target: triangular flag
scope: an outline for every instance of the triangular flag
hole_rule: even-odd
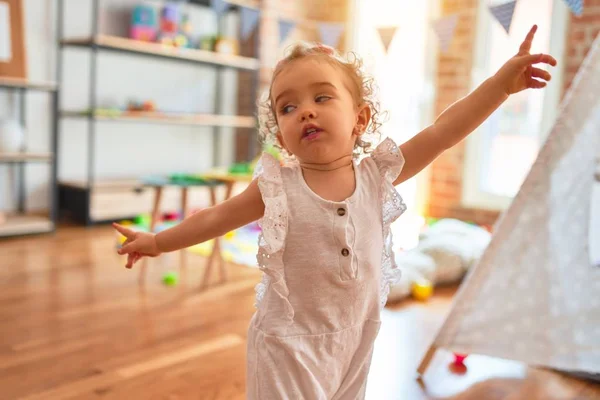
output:
[[[396,27],[381,27],[377,29],[383,44],[386,51],[387,52],[390,44],[393,39],[396,32],[398,28]]]
[[[490,6],[489,8],[491,13],[495,17],[505,30],[508,34],[509,33],[514,13],[516,2],[516,0],[495,6]]]
[[[228,9],[229,5],[226,1],[222,0],[210,0],[211,2],[211,8],[218,14],[216,15],[220,15],[222,14]]]
[[[292,21],[288,21],[281,19],[279,21],[279,37],[280,43],[284,41],[287,37],[292,29],[295,27],[296,23]]]
[[[341,36],[345,28],[345,23],[328,23],[322,22],[318,23],[318,27],[322,43],[326,45],[334,48],[337,46]]]
[[[565,2],[571,10],[576,16],[581,16],[583,12],[583,0],[564,0]]]
[[[241,33],[242,40],[246,40],[255,28],[259,19],[259,14],[260,16],[259,10],[245,7],[241,7],[240,19],[241,19],[240,25]]]
[[[438,37],[440,45],[442,52],[446,52],[449,48],[455,33],[459,15],[457,14],[452,14],[435,21],[433,27]]]

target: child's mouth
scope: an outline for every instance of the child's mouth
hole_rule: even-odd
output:
[[[321,135],[319,134],[323,131],[319,128],[314,128],[312,127],[305,130],[302,138],[308,140],[313,140],[317,138],[317,137]]]

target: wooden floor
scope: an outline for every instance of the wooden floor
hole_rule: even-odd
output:
[[[254,288],[260,277],[253,268],[229,265],[229,283],[200,290],[204,258],[190,254],[185,257],[186,264],[177,286],[164,286],[161,279],[164,273],[180,267],[180,254],[171,254],[152,260],[146,284],[139,286],[137,271],[123,269],[123,259],[115,254],[116,238],[109,227],[89,228],[71,227],[60,229],[55,235],[32,237],[0,241],[0,399],[245,399],[245,340],[247,325],[253,312]],[[450,355],[439,352],[421,384],[415,379],[416,366],[448,309],[452,292],[446,289],[427,304],[405,302],[384,311],[381,332],[377,340],[368,389],[368,399],[503,399],[507,400],[564,399],[600,399],[600,388],[552,372],[531,370],[515,363],[472,356],[467,360],[467,371],[451,371],[448,367]]]

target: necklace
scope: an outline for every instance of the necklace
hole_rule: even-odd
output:
[[[300,164],[303,169],[307,169],[311,170],[327,172],[325,171],[332,171],[345,167],[353,165],[351,164],[353,163],[349,163],[333,168],[329,169],[317,168],[308,167],[304,165]]]
[[[305,169],[320,171],[331,171],[335,170],[352,165],[352,161],[349,162],[337,167],[328,169],[325,167],[310,167],[307,165],[324,166],[330,164],[347,157],[352,157],[352,155],[345,155],[343,156],[330,162],[322,163],[300,163],[300,166]]]

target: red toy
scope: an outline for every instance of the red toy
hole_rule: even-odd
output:
[[[461,366],[459,367],[465,366],[464,361],[464,360],[469,356],[465,354],[453,353],[454,355],[454,363],[453,361],[454,366]]]

